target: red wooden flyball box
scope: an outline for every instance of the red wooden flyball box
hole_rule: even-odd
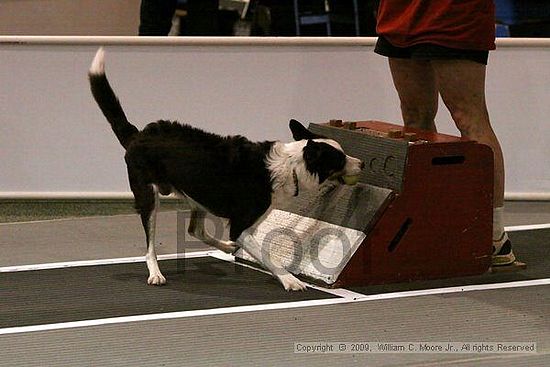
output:
[[[352,257],[332,287],[367,285],[463,276],[486,273],[491,263],[492,240],[493,154],[489,147],[464,138],[418,130],[378,121],[363,121],[345,125],[332,121],[325,124],[310,124],[310,130],[338,140],[348,154],[365,160],[367,167],[362,181],[367,184],[380,185],[379,178],[386,175],[388,187],[393,190],[393,194],[379,209],[376,221],[366,231],[366,238]],[[357,149],[362,139],[374,138],[382,144],[391,143],[384,153],[377,152],[374,156]],[[403,163],[397,171],[388,166],[398,161],[391,151],[393,142],[397,148],[405,150]]]

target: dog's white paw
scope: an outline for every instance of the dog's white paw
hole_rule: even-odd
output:
[[[162,285],[166,284],[166,278],[159,272],[160,273],[152,274],[150,275],[147,282],[150,285]]]
[[[291,290],[295,291],[303,291],[307,289],[307,288],[306,284],[301,281],[291,274],[287,273],[288,274],[279,275],[278,278],[287,292]]]

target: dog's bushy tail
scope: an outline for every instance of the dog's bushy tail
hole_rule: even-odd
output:
[[[113,131],[123,147],[126,149],[133,137],[139,130],[129,122],[125,114],[119,101],[111,87],[105,75],[105,65],[104,61],[105,55],[104,49],[100,48],[97,52],[88,73],[92,93],[101,110],[110,124]]]

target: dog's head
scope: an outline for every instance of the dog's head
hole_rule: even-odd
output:
[[[335,141],[322,136],[317,135],[308,130],[304,125],[295,120],[291,120],[289,124],[293,137],[296,141],[304,141],[302,149],[302,153],[305,169],[308,174],[318,179],[317,184],[321,184],[327,180],[337,180],[342,182],[342,176],[355,176],[359,175],[364,167],[364,163],[359,159],[350,156],[345,154],[341,146]]]

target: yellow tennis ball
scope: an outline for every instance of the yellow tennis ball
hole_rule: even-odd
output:
[[[357,184],[360,178],[360,176],[358,175],[345,175],[347,176],[342,176],[342,178],[346,185],[350,185],[351,186]]]

